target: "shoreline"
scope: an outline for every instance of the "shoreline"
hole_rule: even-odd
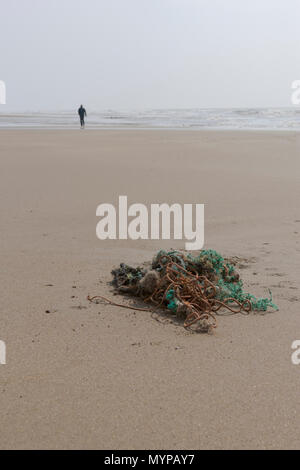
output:
[[[0,131],[38,131],[36,132],[43,131],[65,132],[72,131],[79,131],[83,132],[88,131],[93,132],[97,131],[101,132],[112,131],[155,131],[168,132],[172,131],[177,132],[193,132],[234,133],[243,133],[241,132],[250,133],[293,133],[297,134],[300,133],[300,127],[297,129],[271,129],[273,128],[266,129],[254,128],[248,129],[242,128],[238,129],[234,128],[196,128],[184,127],[186,128],[178,127],[179,128],[171,127],[169,128],[161,127],[98,127],[92,128],[87,125],[85,129],[80,129],[80,126],[69,128],[44,127],[46,128],[37,127],[0,127]]]
[[[109,109],[96,111],[88,110],[86,122],[90,130],[124,129],[143,130],[193,130],[216,131],[220,130],[229,131],[251,130],[256,131],[300,131],[299,107],[294,106],[289,107],[273,108],[199,108],[173,109],[164,108],[158,109]],[[0,112],[0,128],[18,128],[51,129],[60,130],[77,129],[79,124],[76,109],[67,111],[22,112]]]

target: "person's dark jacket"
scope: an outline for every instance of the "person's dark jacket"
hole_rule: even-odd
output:
[[[86,111],[84,107],[83,109],[82,105],[78,110],[78,113],[81,119],[83,119],[86,115]]]

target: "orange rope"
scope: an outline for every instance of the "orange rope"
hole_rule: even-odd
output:
[[[87,299],[87,300],[93,303],[98,303],[94,301],[97,299],[100,299],[104,301],[113,306],[121,307],[123,308],[135,310],[140,311],[144,311],[148,312],[152,310],[150,309],[146,309],[128,306],[116,303],[105,297],[100,295],[95,296],[91,297],[88,294]]]

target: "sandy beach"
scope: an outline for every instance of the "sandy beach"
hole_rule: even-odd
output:
[[[1,449],[89,449],[276,449],[299,449],[299,401],[300,367],[291,363],[291,343],[300,337],[299,287],[300,221],[300,134],[295,132],[237,132],[150,130],[72,131],[0,130],[0,161],[1,253],[0,286],[1,297],[0,338],[7,344],[7,364],[0,367],[0,393]],[[279,312],[221,317],[213,335],[191,333],[168,318],[153,317],[148,313],[88,303],[87,294],[113,297],[110,270],[123,262],[134,265],[150,260],[159,248],[184,249],[184,241],[101,241],[96,238],[96,207],[103,202],[117,203],[119,195],[127,195],[130,203],[205,203],[205,248],[212,248],[227,256],[238,256],[241,275],[249,292],[266,297],[270,287]],[[129,301],[118,295],[114,299],[123,304]]]

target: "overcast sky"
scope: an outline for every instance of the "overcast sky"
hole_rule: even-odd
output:
[[[4,110],[71,110],[83,102],[88,110],[154,108],[290,106],[291,82],[300,78],[300,0],[11,0],[0,0],[0,79],[7,83],[7,104]]]

